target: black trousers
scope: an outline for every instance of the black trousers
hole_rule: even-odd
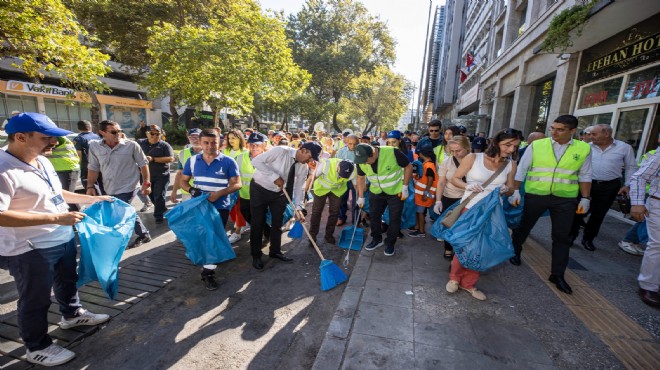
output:
[[[248,224],[252,225],[251,208],[251,203],[249,199],[241,198],[240,199],[240,209],[241,213]],[[271,228],[268,224],[264,224],[263,231],[263,233],[264,237],[269,238]]]
[[[315,241],[320,228],[321,219],[327,198],[329,205],[329,213],[326,221],[325,234],[326,237],[333,236],[339,216],[339,211],[341,204],[341,197],[337,197],[334,193],[330,192],[322,196],[316,195],[313,191],[314,200],[312,208],[312,213],[310,221],[310,228],[309,232]]]
[[[621,182],[619,178],[611,181],[603,181],[593,180],[591,189],[590,216],[586,224],[583,235],[583,240],[593,241],[598,234],[603,221],[614,200],[616,199],[617,194],[621,187]],[[582,217],[576,216],[572,225],[571,235],[575,237],[579,234],[579,229]]]
[[[522,251],[522,245],[540,217],[547,210],[549,210],[552,224],[552,253],[551,274],[556,275],[563,276],[569,261],[570,235],[569,236],[577,206],[577,198],[564,198],[551,195],[545,195],[525,194],[522,220],[519,227],[513,230],[512,240],[516,255],[520,255]]]
[[[382,241],[382,230],[381,228],[382,216],[387,206],[389,206],[389,217],[390,223],[387,229],[387,236],[385,239],[385,245],[394,246],[400,231],[403,202],[398,195],[389,195],[383,192],[378,194],[370,193],[370,200],[371,235],[373,240]]]
[[[449,198],[443,195],[441,197],[442,210],[444,211],[452,205],[461,200],[461,198]],[[449,242],[445,241],[444,242],[444,249],[449,251],[453,251],[453,247]]]
[[[166,193],[169,185],[170,179],[169,175],[164,176],[162,175],[151,175],[151,186],[152,190],[149,196],[150,199],[154,205],[154,210],[153,214],[156,219],[163,219],[163,216],[166,210]]]
[[[288,202],[283,192],[274,192],[266,189],[252,181],[250,185],[250,220],[251,228],[250,237],[251,255],[259,258],[262,254],[261,250],[262,246],[261,237],[263,235],[266,224],[266,213],[269,209],[271,216],[270,247],[270,254],[277,254],[281,253],[281,237],[282,233],[281,229],[283,221],[284,212]]]

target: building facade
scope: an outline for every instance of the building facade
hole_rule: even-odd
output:
[[[554,118],[563,114],[573,114],[579,118],[580,129],[596,123],[607,123],[613,127],[615,137],[633,145],[638,157],[651,148],[655,148],[660,128],[660,98],[657,94],[660,81],[660,2],[639,0],[616,1],[603,0],[596,3],[581,34],[571,33],[572,46],[563,51],[549,52],[539,50],[553,17],[565,9],[584,3],[576,0],[507,0],[485,1],[469,0],[464,3],[465,12],[460,33],[456,34],[453,28],[460,20],[456,13],[460,1],[448,1],[445,37],[441,50],[436,96],[433,110],[434,118],[451,119],[452,123],[466,125],[470,133],[484,131],[491,135],[504,128],[510,127],[522,130],[526,135],[534,131],[545,132]],[[457,58],[459,74],[450,73],[452,57]],[[457,86],[454,100],[450,86],[452,78],[456,78]],[[458,56],[451,54],[456,45],[460,45]]]
[[[435,13],[431,35],[429,39],[427,60],[426,65],[425,78],[420,108],[422,113],[421,122],[429,122],[433,112],[433,102],[435,98],[439,69],[440,52],[442,47],[445,19],[445,6],[440,6],[435,8]]]

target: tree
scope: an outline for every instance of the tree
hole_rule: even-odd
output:
[[[0,57],[9,58],[14,57],[19,60],[13,65],[26,73],[29,77],[43,79],[44,71],[54,73],[66,86],[79,90],[105,90],[106,86],[97,79],[111,70],[105,63],[110,58],[96,48],[88,47],[87,43],[94,40],[76,20],[72,13],[58,0],[5,0],[0,7],[0,36],[2,40],[0,48]]]
[[[393,73],[389,68],[382,66],[375,69],[373,73],[366,73],[353,80],[349,86],[348,98],[344,100],[345,116],[348,121],[354,121],[363,126],[362,132],[369,132],[374,129],[387,131],[394,128],[406,110],[407,104],[413,91],[412,84],[401,75]]]
[[[364,73],[372,72],[378,66],[391,65],[395,59],[394,42],[390,35],[386,24],[377,17],[371,16],[362,4],[354,0],[308,0],[300,12],[290,16],[287,30],[296,63],[312,74],[308,93],[319,101],[319,107],[332,103],[332,122],[335,130],[342,131],[336,120],[341,108],[340,102],[352,80]]]
[[[252,109],[254,96],[258,92],[263,99],[276,104],[304,90],[309,79],[308,73],[298,67],[293,61],[282,23],[277,18],[265,16],[252,0],[235,0],[226,4],[222,18],[212,18],[205,26],[185,25],[179,27],[170,23],[164,23],[150,27],[147,53],[151,61],[150,71],[140,83],[149,89],[150,96],[161,97],[169,94],[172,102],[197,106],[207,102],[214,110],[217,120],[220,108],[229,107],[246,112]]]

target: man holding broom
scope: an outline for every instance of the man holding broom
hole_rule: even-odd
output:
[[[295,212],[296,216],[300,221],[304,223],[304,201],[303,190],[309,171],[307,164],[312,159],[318,162],[322,147],[317,143],[309,142],[301,145],[298,150],[287,146],[277,146],[256,157],[252,161],[252,165],[255,169],[250,187],[250,211],[252,220],[251,225],[250,242],[254,268],[260,270],[264,267],[261,256],[263,230],[266,223],[266,212],[270,210],[271,218],[270,247],[269,257],[285,262],[289,262],[293,260],[281,253],[281,230],[284,214],[288,201],[284,193],[285,190],[290,198],[292,195],[296,210],[303,212]]]

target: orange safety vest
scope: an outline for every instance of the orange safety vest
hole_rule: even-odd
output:
[[[414,184],[415,190],[415,204],[421,206],[428,207],[432,207],[435,203],[435,196],[438,179],[438,176],[435,164],[431,161],[426,161],[428,162],[424,162],[423,167],[422,176],[418,179],[416,179]],[[423,195],[429,180],[428,176],[426,174],[428,169],[432,169],[434,174],[433,181],[429,189],[430,195],[425,201],[421,199]]]

